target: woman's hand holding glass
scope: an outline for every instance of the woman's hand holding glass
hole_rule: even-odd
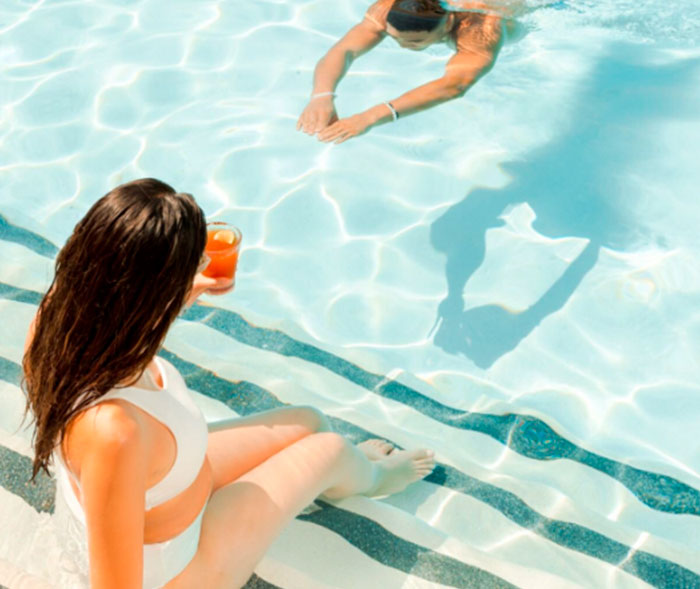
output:
[[[185,304],[188,308],[202,294],[222,295],[231,291],[235,285],[235,276],[242,235],[239,229],[226,223],[217,221],[208,223],[207,228],[207,243]]]
[[[191,306],[199,296],[205,293],[218,295],[227,293],[233,290],[234,286],[227,277],[212,277],[204,276],[200,271],[195,276],[192,287],[188,296],[186,303],[187,307]]]

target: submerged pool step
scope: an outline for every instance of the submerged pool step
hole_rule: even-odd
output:
[[[485,481],[493,480],[500,487],[523,499],[542,514],[553,519],[562,518],[589,527],[589,515],[594,515],[601,526],[594,526],[624,544],[636,544],[641,531],[650,532],[650,536],[671,540],[681,546],[689,545],[688,550],[700,550],[700,538],[695,532],[699,523],[693,517],[677,517],[653,510],[640,503],[619,483],[595,470],[572,461],[536,461],[505,448],[491,437],[473,431],[450,428],[402,404],[376,396],[332,373],[315,370],[314,366],[295,358],[287,358],[284,363],[275,362],[261,349],[244,346],[200,324],[180,323],[174,327],[173,337],[166,341],[170,350],[223,378],[220,395],[224,396],[233,387],[244,395],[241,404],[255,403],[257,390],[261,409],[271,407],[280,402],[294,404],[307,403],[371,431],[374,436],[389,438],[403,446],[414,447],[417,440],[434,448],[443,463],[475,479]],[[201,341],[208,341],[212,349],[202,349]],[[196,381],[207,387],[205,376]]]
[[[177,363],[178,367],[186,378],[196,375],[200,377],[204,376],[207,382],[211,385],[217,382],[219,382],[226,387],[227,391],[230,393],[231,388],[234,383],[225,381],[221,382],[223,379],[220,379],[202,368],[178,359],[171,354],[169,354],[169,359]],[[665,570],[664,574],[665,578],[668,578],[670,572],[673,572],[667,567],[672,564],[667,562],[667,566],[662,566],[660,568]],[[656,559],[659,563],[663,564],[663,561]],[[229,393],[228,398],[230,399],[231,395]],[[664,586],[663,584],[656,586]],[[192,386],[193,382],[189,384]]]
[[[544,517],[521,500],[517,495],[468,475],[455,468],[442,463],[427,480],[472,496],[493,508],[512,521],[561,546],[622,567],[632,574],[644,579],[653,579],[657,586],[675,587],[673,583],[700,580],[693,572],[673,562],[613,540],[585,526]],[[199,363],[195,364],[169,352],[163,354],[182,373],[190,387],[222,401],[242,414],[246,414],[279,406],[283,404],[272,392],[250,382],[226,380],[205,367],[205,355],[210,361],[212,356],[200,351]],[[376,436],[375,432],[336,418],[333,422],[334,428],[356,441]],[[182,342],[192,342],[201,339],[190,333],[188,338],[176,338]],[[224,367],[218,365],[217,372],[222,372]],[[241,358],[244,365],[249,358]],[[189,348],[192,344],[180,343]]]
[[[481,524],[492,526],[504,516],[517,526],[533,527],[555,544],[561,544],[577,552],[615,563],[616,557],[625,544],[634,545],[636,550],[653,553],[690,566],[694,563],[693,551],[685,546],[668,544],[647,534],[643,541],[638,540],[640,531],[609,521],[587,510],[582,518],[581,507],[572,505],[564,511],[566,499],[554,496],[551,500],[558,508],[550,515],[545,517],[546,509],[538,514],[518,497],[545,498],[552,492],[549,488],[513,480],[516,484],[510,492],[501,487],[509,480],[502,474],[498,475],[499,487],[484,482],[494,477],[491,472],[475,470],[475,466],[470,466],[471,476],[443,463],[432,479],[447,490],[453,488],[459,490],[457,502],[465,503],[460,509],[466,508],[471,496],[483,506],[470,515],[468,510],[462,514],[466,521],[484,520],[485,514],[491,511],[499,515],[489,524]],[[187,362],[168,352],[165,357],[176,364],[188,381],[191,388],[207,392],[210,396],[224,401],[244,415],[261,409],[279,406],[283,403],[273,394],[261,387],[248,382],[232,382],[216,376],[204,366]],[[369,432],[344,420],[334,419],[334,426],[356,440],[378,435],[387,435],[371,427],[378,424],[363,418],[365,427],[370,426],[374,431]],[[577,530],[580,539],[569,547],[566,538]],[[190,333],[181,341],[197,341],[196,333]],[[472,537],[466,540],[478,547],[478,540]],[[603,530],[609,538],[596,533],[591,530]],[[242,357],[239,361],[248,364],[250,357]],[[309,392],[306,401],[315,401]],[[568,522],[557,524],[563,516]],[[13,374],[18,374],[18,367],[14,367]],[[486,512],[482,509],[484,504],[489,506]],[[428,483],[417,483],[429,487]],[[626,556],[627,550],[620,552]]]

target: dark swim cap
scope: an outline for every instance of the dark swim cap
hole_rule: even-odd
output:
[[[387,22],[399,31],[423,31],[428,32],[433,30],[441,23],[447,12],[437,0],[394,0],[391,8],[387,16]]]

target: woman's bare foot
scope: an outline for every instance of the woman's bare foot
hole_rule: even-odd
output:
[[[365,494],[371,496],[382,496],[397,493],[404,489],[411,483],[419,480],[430,474],[435,467],[434,452],[426,449],[410,450],[395,451],[375,463],[379,470],[377,484]]]
[[[390,454],[395,448],[392,444],[380,439],[372,439],[359,443],[356,447],[364,453],[370,461],[374,461],[381,460]]]

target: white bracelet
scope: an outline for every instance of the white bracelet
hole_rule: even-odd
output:
[[[329,96],[336,97],[336,93],[332,91],[326,91],[328,92],[323,92],[311,95],[310,100],[311,100],[322,97]]]
[[[398,112],[396,110],[390,102],[383,102],[383,104],[387,106],[391,112],[392,117],[394,121],[398,120],[399,116]]]

